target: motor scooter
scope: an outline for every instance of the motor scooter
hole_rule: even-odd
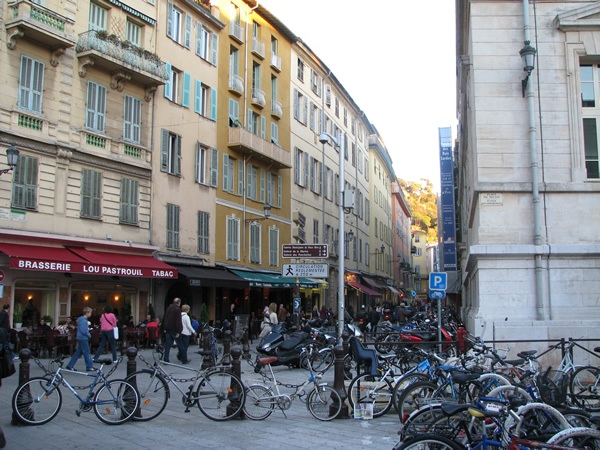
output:
[[[312,342],[311,330],[310,326],[306,326],[300,331],[294,331],[288,334],[284,324],[274,324],[271,328],[271,332],[260,341],[256,348],[258,353],[256,359],[255,372],[259,372],[262,367],[258,359],[267,356],[274,356],[278,358],[275,362],[271,363],[272,366],[284,365],[293,366],[299,366],[302,349]]]

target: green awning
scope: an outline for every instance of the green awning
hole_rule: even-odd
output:
[[[275,274],[270,274],[262,272],[229,269],[233,274],[246,280],[252,288],[253,287],[288,288],[292,288],[296,286],[296,278],[285,277]],[[316,280],[308,278],[299,278],[299,283],[301,288],[314,288],[319,287],[319,282]]]

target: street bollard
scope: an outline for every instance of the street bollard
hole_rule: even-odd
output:
[[[343,346],[339,345],[334,348],[335,361],[334,359],[334,385],[333,387],[339,395],[342,403],[341,409],[336,419],[345,419],[349,418],[349,413],[346,401],[347,397],[345,389],[344,376],[345,369],[344,364],[344,355],[345,355]],[[330,406],[333,411],[337,410],[339,405],[335,403]]]
[[[202,349],[200,354],[203,355],[203,360],[201,368],[204,370],[212,366],[212,362],[210,354],[210,331],[206,325],[202,330]]]
[[[251,354],[249,344],[249,334],[250,332],[249,327],[246,327],[242,337],[242,351],[243,359],[250,360],[251,358]]]
[[[223,343],[224,347],[223,352],[223,357],[221,361],[221,364],[226,366],[231,365],[231,341],[232,331],[228,329],[224,332]]]
[[[29,361],[32,355],[31,350],[27,348],[23,348],[19,353],[20,360],[19,369],[19,381],[18,386],[20,386],[24,383],[30,379],[30,365]],[[24,425],[24,423],[13,410],[11,424],[14,425]]]
[[[231,351],[232,360],[230,369],[233,374],[237,376],[241,379],[241,358],[242,352],[239,347],[234,347]],[[228,398],[230,401],[229,405],[227,405],[227,409],[228,415],[235,411],[239,408],[240,400],[241,393],[235,389],[231,389]],[[243,409],[240,414],[237,418],[244,418]],[[227,368],[222,370],[228,370]]]
[[[126,351],[127,360],[126,373],[126,378],[128,377],[137,371],[136,365],[137,355],[138,352],[136,347],[129,347]],[[141,399],[140,404],[134,415],[137,417],[141,417]],[[134,387],[137,391],[136,377],[129,379],[129,381]]]

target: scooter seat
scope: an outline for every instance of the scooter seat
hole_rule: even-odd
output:
[[[306,340],[310,336],[304,332],[296,332],[289,335],[283,342],[279,348],[282,350],[292,350],[298,345]]]
[[[273,356],[269,357],[263,357],[258,359],[259,363],[263,365],[268,365],[277,361],[278,359],[277,357]]]

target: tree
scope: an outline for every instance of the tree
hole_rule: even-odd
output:
[[[422,183],[413,181],[406,181],[399,178],[398,181],[402,188],[412,213],[412,218],[413,228],[423,231],[426,233],[428,243],[432,243],[437,242],[437,196],[433,191],[433,185],[429,179],[420,179]]]

